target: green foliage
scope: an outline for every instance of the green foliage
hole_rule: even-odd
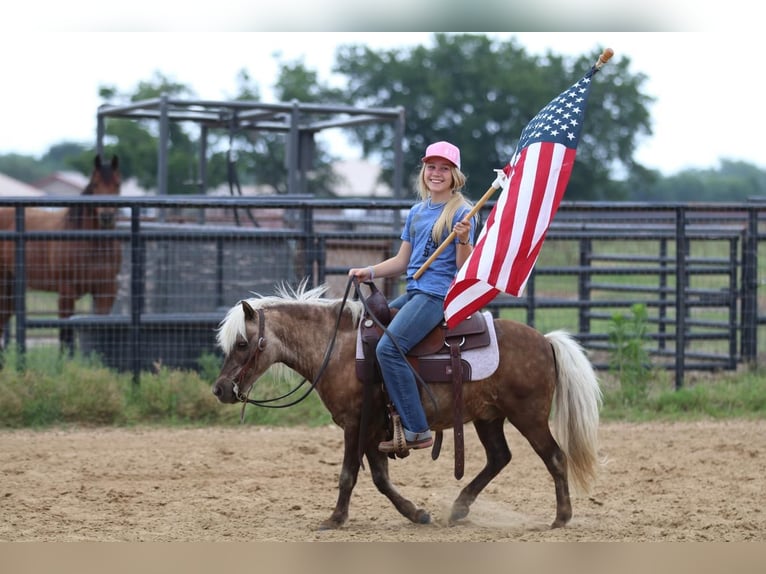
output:
[[[645,201],[676,201],[731,202],[746,201],[754,197],[766,195],[766,173],[755,166],[744,162],[721,160],[719,169],[688,169],[671,176],[633,185],[635,199]]]
[[[218,421],[222,413],[219,412],[219,404],[210,390],[210,384],[202,380],[197,373],[192,371],[172,370],[162,366],[157,373],[151,374],[143,374],[138,385],[130,388],[127,401],[129,419],[137,421],[156,423],[160,422],[181,423],[213,423]]]
[[[211,354],[200,361],[205,364],[199,372],[162,368],[154,373],[142,372],[138,386],[134,383],[131,374],[111,371],[93,360],[78,357],[64,361],[55,350],[49,349],[31,349],[27,356],[28,369],[21,369],[13,351],[6,352],[6,366],[0,371],[0,428],[47,427],[58,425],[116,426],[153,425],[239,425],[243,405],[221,405],[209,390],[220,368],[220,361]],[[601,377],[604,396],[601,420],[643,421],[656,420],[692,420],[710,418],[766,418],[766,377],[763,372],[753,372],[703,378],[677,391],[662,372],[652,377],[645,399],[635,402],[627,402],[619,381],[612,381],[613,372]],[[245,408],[244,424],[278,426],[302,425],[315,426],[331,424],[332,419],[314,390],[294,405],[283,408],[264,408],[250,405]],[[289,395],[273,403],[283,405],[301,398],[309,389],[309,385],[284,367],[275,366],[256,382],[250,397],[261,400]]]
[[[0,428],[41,427],[65,424],[116,426],[148,424],[195,425],[219,424],[223,425],[240,424],[241,405],[223,405],[212,395],[211,386],[220,368],[220,360],[212,354],[202,357],[200,372],[162,368],[153,373],[141,373],[139,383],[135,384],[130,373],[114,371],[103,366],[97,359],[78,356],[65,360],[53,348],[30,349],[25,358],[26,368],[22,368],[18,355],[9,350],[5,354],[5,366],[0,372]],[[256,425],[323,425],[332,422],[315,391],[311,391],[307,397],[294,406],[273,409],[247,406],[244,423]],[[265,399],[286,395],[301,382],[293,373],[274,367],[259,380],[251,394],[252,398]],[[304,383],[299,390],[276,404],[282,404],[299,398],[309,390],[309,383]]]
[[[18,355],[10,351],[5,354],[5,367],[0,373],[0,426],[45,426],[52,422],[63,423],[73,422],[99,425],[119,423],[123,421],[124,398],[122,389],[127,379],[119,376],[94,362],[81,359],[74,361],[65,361],[56,353],[49,350],[33,349],[27,355],[24,362],[35,367],[22,369]]]
[[[455,34],[435,33],[432,48],[420,46],[374,52],[364,45],[341,46],[336,53],[335,71],[347,76],[350,98],[354,105],[376,107],[404,107],[407,126],[405,164],[405,173],[415,173],[423,149],[432,141],[446,139],[458,143],[469,178],[470,193],[477,199],[486,189],[485,181],[491,181],[494,169],[504,166],[512,156],[522,130],[540,109],[587,72],[600,54],[585,54],[575,60],[550,53],[540,56],[530,55],[515,40],[498,41],[481,34]],[[625,191],[612,182],[611,173],[630,172],[635,166],[632,156],[640,137],[651,133],[648,106],[653,99],[640,91],[647,77],[629,72],[629,58],[617,58],[599,72],[594,82],[577,160],[568,186],[567,197],[571,199],[609,199]],[[393,131],[390,125],[369,124],[354,131],[365,152],[379,154],[389,170],[393,165]]]
[[[310,386],[310,381],[305,381],[293,372],[280,365],[274,365],[255,384],[250,394],[251,398],[259,400],[273,400],[274,408],[250,406],[246,409],[245,420],[253,424],[262,425],[288,426],[297,424],[315,426],[331,423],[331,418],[315,391],[309,392]],[[296,401],[300,401],[293,406],[279,407],[276,405],[287,405]],[[238,415],[241,407],[237,407]]]
[[[125,401],[123,390],[128,380],[125,376],[119,377],[104,367],[84,368],[66,360],[56,381],[59,388],[60,406],[60,415],[63,422],[74,423],[85,421],[89,424],[105,425],[123,422]]]
[[[28,156],[13,153],[0,156],[0,173],[29,184],[48,176],[53,172],[72,168],[67,162],[51,155],[56,147],[62,147],[66,149],[70,157],[82,153],[83,147],[76,144],[61,144],[52,147],[50,152],[40,159]],[[92,168],[92,154],[88,168]]]
[[[609,341],[612,346],[610,361],[610,367],[616,374],[619,380],[623,399],[627,404],[634,405],[644,402],[647,398],[648,380],[652,372],[649,355],[644,346],[648,340],[647,327],[647,311],[645,306],[641,304],[631,306],[631,313],[627,316],[620,312],[614,313],[609,328]]]
[[[124,179],[135,177],[140,186],[150,189],[157,189],[158,153],[157,120],[130,120],[118,118],[108,118],[105,129],[109,143],[105,151],[106,155],[117,154],[120,158],[121,171]],[[189,134],[183,123],[170,121],[168,126],[169,134],[167,187],[169,194],[196,194],[199,190],[195,184],[198,165],[199,142]],[[174,81],[159,72],[155,72],[149,80],[140,82],[132,94],[122,94],[114,87],[102,86],[99,92],[105,103],[119,105],[165,96],[180,99],[194,96],[193,92],[188,86]],[[92,152],[88,151],[86,155],[92,162]]]
[[[228,174],[234,175],[241,185],[253,184],[271,187],[276,194],[287,194],[288,186],[286,134],[267,131],[239,130],[210,147],[216,149],[226,148],[225,151],[216,151],[211,155],[209,175],[213,184],[229,181]],[[274,87],[276,98],[282,102],[298,101],[304,103],[331,104],[343,103],[343,92],[328,86],[320,80],[317,73],[305,67],[302,60],[287,62],[279,62],[280,71]],[[306,132],[300,137],[308,139],[300,144],[310,147],[310,169],[307,175],[307,188],[318,197],[330,196],[337,179],[331,165],[337,160],[329,152],[325,144],[315,138],[313,133]],[[238,77],[238,92],[233,99],[243,101],[258,101],[259,86],[252,82],[247,72],[241,71]],[[321,121],[325,118],[318,114],[311,116],[312,121]]]
[[[676,390],[667,376],[662,384],[655,379],[646,399],[636,404],[627,404],[620,389],[605,389],[601,416],[603,420],[639,422],[658,420],[668,421],[685,420],[748,418],[766,419],[766,374],[760,371],[742,373],[707,375],[699,377],[699,380],[688,382],[683,388]]]

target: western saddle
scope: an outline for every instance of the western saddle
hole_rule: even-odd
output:
[[[462,391],[463,382],[471,381],[471,364],[461,359],[461,352],[487,346],[491,341],[484,315],[476,312],[452,329],[448,329],[444,321],[430,332],[426,337],[407,353],[406,358],[421,384],[453,383],[453,428],[455,448],[455,478],[462,478],[464,470],[463,406]],[[375,352],[376,345],[397,310],[389,308],[387,300],[372,282],[364,282],[372,292],[366,299],[357,291],[364,305],[365,312],[360,323],[359,332],[363,353],[356,360],[356,374],[366,388],[365,401],[371,394],[368,389],[382,382]],[[437,430],[432,455],[434,461],[438,458],[442,441],[442,432]],[[388,404],[392,425],[401,424],[393,406]],[[364,414],[369,409],[368,404],[363,404],[363,426],[369,417]],[[409,455],[405,449],[389,455],[403,457]],[[391,432],[397,432],[395,427]]]

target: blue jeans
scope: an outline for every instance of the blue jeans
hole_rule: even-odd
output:
[[[423,439],[431,435],[421,401],[417,382],[411,367],[402,356],[390,337],[395,339],[402,352],[406,354],[434,328],[443,321],[443,298],[417,291],[409,291],[391,302],[388,306],[399,309],[387,328],[389,332],[383,334],[376,348],[376,353],[386,388],[390,398],[400,416],[406,440],[410,441]]]

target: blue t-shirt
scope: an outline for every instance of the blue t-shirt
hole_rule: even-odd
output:
[[[401,236],[401,240],[411,242],[412,252],[407,269],[407,290],[418,290],[441,297],[445,296],[452,281],[457,272],[456,261],[456,252],[457,238],[449,244],[418,279],[414,279],[414,275],[436,250],[452,230],[455,224],[464,218],[469,213],[470,209],[466,208],[457,211],[450,227],[438,243],[434,242],[432,235],[432,229],[443,210],[445,203],[433,204],[428,200],[414,205],[409,212]],[[475,222],[472,217],[469,241],[473,244]]]

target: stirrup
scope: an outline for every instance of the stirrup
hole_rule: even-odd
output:
[[[407,446],[403,427],[401,423],[400,417],[397,413],[392,415],[393,433],[393,437],[392,442],[394,446],[394,454],[398,457],[403,458],[409,455],[409,450]]]

